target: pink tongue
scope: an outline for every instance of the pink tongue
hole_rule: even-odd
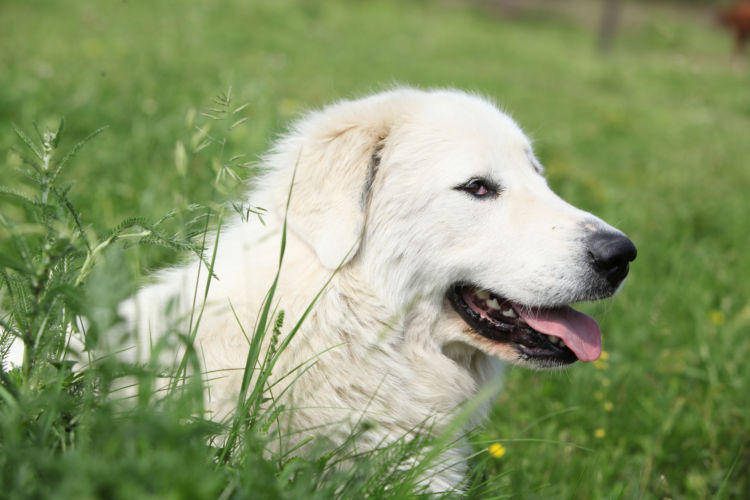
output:
[[[562,339],[567,347],[572,350],[580,361],[587,362],[593,361],[599,358],[601,354],[601,332],[598,324],[593,318],[570,307],[566,307],[528,311],[521,307],[514,308],[528,325],[536,331]]]

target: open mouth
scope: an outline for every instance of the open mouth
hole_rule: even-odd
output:
[[[460,317],[478,334],[494,342],[510,344],[516,349],[522,359],[547,364],[560,365],[572,363],[578,360],[586,362],[597,360],[601,353],[601,334],[599,326],[593,318],[568,306],[544,308],[530,308],[510,301],[481,288],[469,285],[456,285],[449,290],[447,297]]]

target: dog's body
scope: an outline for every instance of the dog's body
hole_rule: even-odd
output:
[[[292,180],[286,250],[276,294],[289,326],[296,322],[329,278],[330,282],[274,370],[276,379],[305,364],[310,365],[288,391],[284,404],[295,409],[289,423],[299,438],[319,432],[340,443],[362,419],[376,425],[358,439],[362,448],[401,437],[429,421],[435,433],[486,383],[498,376],[504,361],[540,368],[596,359],[601,351],[597,323],[567,307],[567,303],[608,297],[618,290],[636,250],[626,237],[600,220],[565,203],[548,188],[526,137],[512,120],[483,99],[455,91],[398,89],[359,100],[342,102],[307,116],[277,145],[265,161],[268,171],[251,202],[268,210],[265,223],[236,220],[220,234],[212,283],[196,339],[209,381],[209,408],[219,419],[234,409],[250,344],[237,321],[250,333],[277,268],[285,210]],[[188,312],[196,284],[202,295],[207,272],[197,262],[165,271],[123,308],[123,312],[151,335],[164,328],[164,308],[170,297],[178,297],[177,315]],[[439,492],[459,485],[463,476],[462,449],[453,449],[444,459],[458,465],[443,470],[430,480],[430,488]]]

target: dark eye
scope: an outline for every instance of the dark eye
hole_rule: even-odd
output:
[[[476,197],[481,198],[498,195],[498,190],[496,186],[490,182],[483,179],[474,179],[465,184],[457,187],[457,189],[464,191]]]
[[[476,196],[483,196],[487,194],[488,190],[486,186],[482,183],[478,181],[474,181],[465,186],[465,190],[470,193]]]

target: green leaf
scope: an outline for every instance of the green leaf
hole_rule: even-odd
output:
[[[13,124],[12,126],[16,134],[26,145],[37,157],[39,160],[43,160],[43,156],[40,150],[37,149],[33,142],[17,125]]]
[[[52,184],[62,169],[67,163],[71,159],[79,152],[84,145],[106,130],[109,126],[103,126],[96,130],[90,134],[85,138],[77,143],[65,156],[57,165],[53,173],[50,177],[50,183]]]
[[[65,121],[62,117],[59,124],[52,143],[52,147],[56,148],[58,147],[61,136],[64,129]]]

